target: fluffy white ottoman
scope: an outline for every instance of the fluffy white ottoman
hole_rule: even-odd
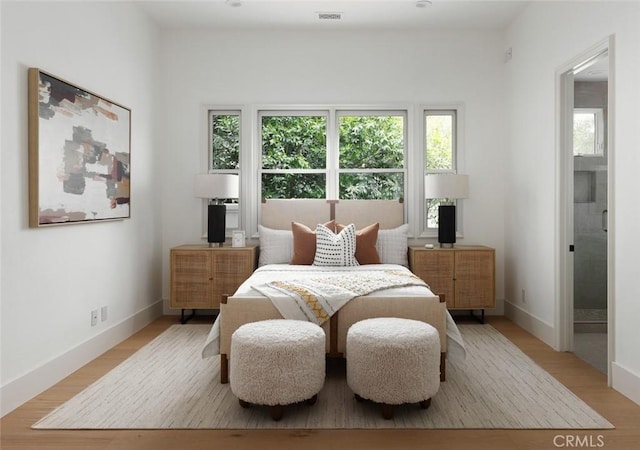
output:
[[[241,405],[246,408],[249,404],[270,405],[272,419],[279,420],[282,416],[282,406],[303,401],[313,404],[317,398],[317,393],[323,388],[325,377],[325,334],[321,327],[310,322],[283,319],[261,321],[242,325],[232,335],[230,356],[230,389],[239,399]]]
[[[393,406],[405,403],[420,403],[421,407],[427,409],[430,405],[431,397],[438,392],[440,381],[440,349],[439,334],[435,328],[424,322],[408,319],[386,317],[363,320],[352,325],[348,331],[346,346],[347,382],[358,400],[367,399],[382,405],[382,414],[385,419],[391,419],[393,415]]]

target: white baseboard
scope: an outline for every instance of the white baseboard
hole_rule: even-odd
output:
[[[26,374],[0,387],[0,417],[4,416],[29,400],[57,383],[64,378],[135,333],[162,315],[162,301],[158,301],[117,324],[105,330],[101,333],[82,343],[61,355]]]
[[[509,318],[523,328],[552,347],[557,350],[555,343],[555,335],[553,327],[519,307],[505,300],[505,316]],[[628,369],[615,362],[612,362],[612,388],[624,395],[636,403],[640,405],[640,375],[634,373]]]
[[[516,305],[506,300],[504,302],[504,315],[524,329],[553,348],[557,350],[558,348],[556,341],[556,334],[553,326]]]
[[[613,361],[612,364],[612,388],[624,395],[636,403],[640,405],[640,375],[637,374]]]

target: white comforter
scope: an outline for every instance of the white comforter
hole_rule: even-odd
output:
[[[345,267],[330,267],[282,264],[273,264],[260,267],[240,286],[234,295],[243,296],[264,297],[254,286],[260,286],[273,281],[287,281],[298,278],[320,276],[332,272],[384,271],[393,270],[410,272],[405,266],[389,264],[364,265]],[[447,320],[447,351],[448,357],[464,357],[465,352],[462,337],[455,323],[448,313]],[[431,291],[425,286],[411,286],[397,287],[380,290],[367,295],[370,297],[407,296],[418,296],[431,295]],[[211,329],[202,352],[203,359],[220,354],[219,332],[219,316],[215,321]],[[286,305],[286,298],[280,298],[274,305],[286,317],[286,311],[291,309],[290,305]],[[289,302],[296,302],[290,298]]]

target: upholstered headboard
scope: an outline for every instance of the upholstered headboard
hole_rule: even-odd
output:
[[[341,200],[335,204],[335,219],[337,223],[346,224],[354,223],[357,229],[359,229],[371,224],[378,222],[381,229],[389,229],[397,227],[405,223],[404,216],[404,204],[397,200]]]
[[[358,229],[376,222],[380,223],[380,229],[390,229],[402,225],[404,221],[404,204],[398,200],[336,200],[314,199],[269,199],[263,201],[261,205],[261,225],[274,229],[290,229],[292,221],[312,226],[318,223],[324,223],[335,218],[337,223],[347,224],[354,223]]]
[[[267,264],[289,264],[295,253],[291,222],[296,221],[314,229],[316,224],[333,220],[344,225],[355,224],[357,229],[361,229],[376,222],[380,224],[376,245],[376,249],[382,262],[386,264],[397,264],[408,266],[407,249],[408,225],[404,225],[404,204],[397,200],[342,200],[338,201],[319,199],[269,199],[261,203],[261,215],[260,244],[259,266]]]
[[[261,217],[260,224],[266,227],[274,229],[290,230],[292,221],[315,226],[315,224],[328,222],[330,219],[330,209],[329,205],[325,199],[269,199],[263,201],[261,205]]]

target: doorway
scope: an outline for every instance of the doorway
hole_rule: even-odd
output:
[[[573,170],[574,200],[573,205],[574,257],[573,348],[574,354],[602,372],[607,374],[607,303],[608,187],[607,133],[608,127],[608,51],[599,56],[586,67],[574,72],[573,149]]]
[[[559,327],[559,349],[571,352],[608,376],[612,353],[612,318],[610,312],[612,308],[612,233],[608,224],[612,209],[611,164],[613,155],[612,116],[612,43],[608,40],[577,58],[560,72],[560,203],[559,219],[561,240],[559,260],[560,264]]]

